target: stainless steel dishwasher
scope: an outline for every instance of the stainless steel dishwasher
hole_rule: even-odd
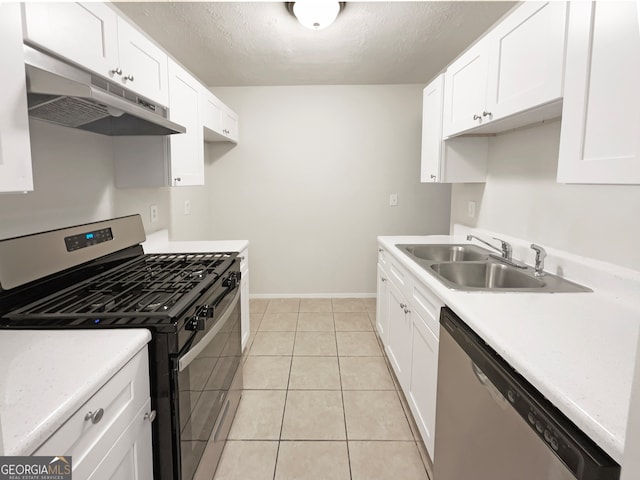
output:
[[[603,451],[498,355],[449,309],[443,307],[441,315],[434,462],[434,480],[616,480],[620,477],[620,466]]]

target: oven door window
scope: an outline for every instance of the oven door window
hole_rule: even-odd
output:
[[[206,329],[198,334],[200,340],[195,341],[187,352],[183,352],[182,357],[192,350],[202,348],[200,352],[183,365],[178,373],[179,411],[182,480],[192,480],[208,441],[214,441],[214,430],[218,425],[218,419],[223,410],[230,389],[241,359],[240,302],[237,288],[219,306],[216,311],[231,313],[218,315],[208,321]],[[214,336],[207,339],[207,334],[216,329]],[[207,342],[203,349],[200,342]]]

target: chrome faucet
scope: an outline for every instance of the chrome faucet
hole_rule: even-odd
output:
[[[494,237],[492,238],[501,242],[501,248],[499,248],[478,237],[474,235],[468,234],[466,237],[467,241],[474,239],[501,253],[502,258],[508,260],[512,260],[512,249],[511,245],[507,242],[498,238]]]
[[[536,244],[531,244],[530,248],[531,248],[536,252],[535,261],[535,270],[534,275],[537,277],[541,277],[545,275],[544,268],[544,260],[547,255],[544,248]]]

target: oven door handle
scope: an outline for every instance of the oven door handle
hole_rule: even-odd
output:
[[[230,305],[221,316],[211,330],[197,343],[185,353],[178,358],[178,371],[182,372],[211,342],[229,318],[234,310],[240,296],[240,290],[239,286],[233,287],[235,288],[230,289],[218,299],[217,304],[225,296],[233,290],[237,290],[237,291]]]

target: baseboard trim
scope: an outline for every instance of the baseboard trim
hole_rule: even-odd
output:
[[[373,293],[321,293],[317,294],[311,293],[298,293],[292,294],[276,293],[268,294],[249,294],[249,299],[265,299],[288,298],[308,298],[312,299],[317,298],[375,298],[377,294]]]

